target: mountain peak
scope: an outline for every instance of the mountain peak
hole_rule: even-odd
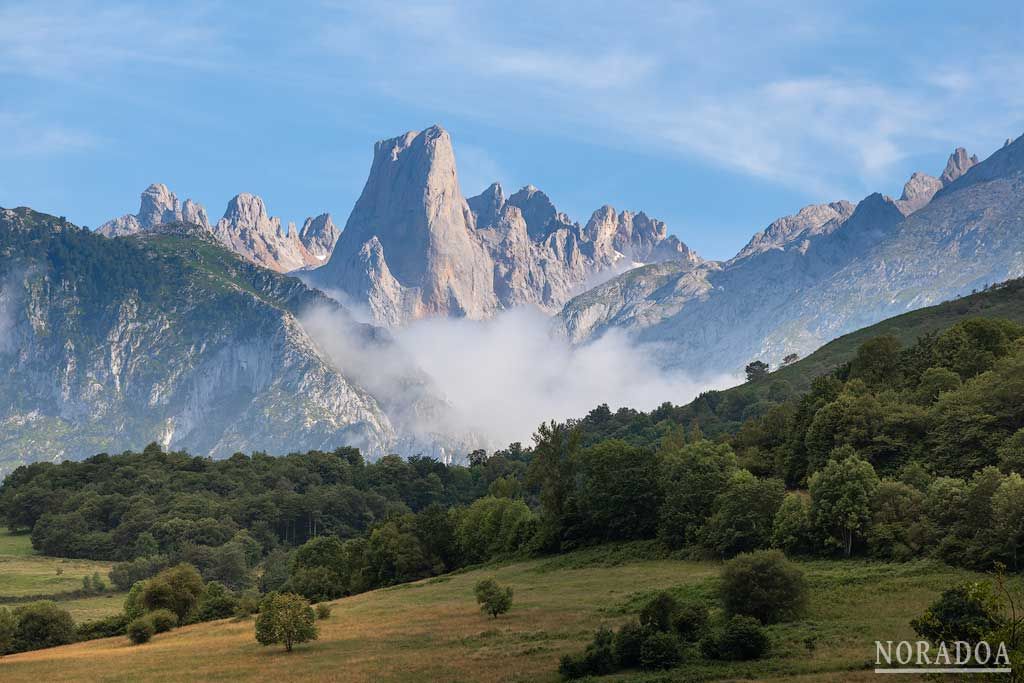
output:
[[[152,183],[140,194],[140,207],[137,214],[127,214],[103,224],[96,231],[108,237],[114,237],[135,234],[144,230],[148,230],[165,223],[183,222],[196,224],[205,229],[210,229],[205,210],[202,206],[188,199],[182,204],[174,193],[164,183]]]
[[[325,262],[329,258],[340,235],[340,231],[334,223],[329,213],[323,213],[318,216],[307,218],[298,234],[299,239],[309,253],[321,262]]]
[[[476,219],[477,228],[484,228],[495,224],[505,205],[506,201],[502,186],[498,182],[494,182],[479,195],[467,199],[468,204]]]
[[[977,155],[969,155],[966,149],[962,147],[957,147],[949,158],[945,170],[941,176],[941,180],[944,185],[948,185],[962,176],[974,166],[979,163]]]
[[[548,196],[533,185],[526,185],[507,199],[508,203],[519,208],[527,225],[528,235],[534,240],[542,239],[550,232],[549,228],[558,215],[557,210]]]
[[[932,198],[943,186],[943,182],[937,178],[921,172],[914,172],[905,184],[900,198],[896,203],[899,209],[906,215],[913,213],[928,203]]]

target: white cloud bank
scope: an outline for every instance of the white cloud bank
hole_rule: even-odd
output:
[[[368,354],[352,341],[350,319],[321,310],[311,312],[302,319],[305,327],[343,373],[361,382],[373,392],[401,391],[400,380],[413,364],[429,375],[437,390],[455,409],[451,425],[427,425],[435,430],[461,434],[471,432],[483,435],[491,449],[503,447],[514,441],[526,442],[544,420],[582,417],[599,404],[648,410],[664,402],[685,403],[704,390],[737,384],[739,378],[722,375],[699,381],[678,372],[661,370],[651,360],[649,350],[632,342],[624,333],[611,333],[586,346],[574,347],[553,332],[550,319],[532,307],[508,310],[487,321],[438,318],[419,321],[392,332],[401,352]]]

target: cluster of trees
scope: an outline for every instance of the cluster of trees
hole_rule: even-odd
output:
[[[803,574],[778,551],[762,551],[738,556],[724,565],[719,593],[720,614],[713,620],[709,604],[694,600],[681,601],[668,592],[658,593],[643,606],[637,619],[623,624],[616,632],[603,625],[583,653],[562,657],[559,670],[563,678],[571,679],[609,674],[621,669],[639,668],[647,670],[671,669],[687,658],[701,657],[712,660],[749,660],[764,657],[770,645],[763,625],[799,619],[807,607],[808,589]]]

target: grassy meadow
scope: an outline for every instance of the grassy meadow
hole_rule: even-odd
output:
[[[97,572],[109,583],[107,575],[112,563],[49,557],[36,554],[32,548],[29,536],[24,534],[16,535],[4,530],[0,535],[0,603],[10,607],[38,596],[56,600],[65,608],[69,610],[77,623],[117,613],[123,607],[124,593],[110,593],[93,596],[83,596],[78,593],[82,588],[82,579]]]
[[[653,591],[667,589],[680,596],[714,596],[720,564],[660,559],[630,560],[645,555],[643,543],[623,548],[597,548],[551,559],[532,560],[468,571],[335,600],[331,617],[320,623],[320,638],[287,654],[279,647],[262,648],[253,638],[253,618],[192,625],[158,635],[147,645],[130,646],[126,638],[105,639],[4,657],[0,662],[0,679],[7,681],[135,681],[237,680],[312,681],[476,681],[507,682],[558,681],[557,667],[561,655],[582,650],[600,624],[615,626],[633,617]],[[970,575],[930,560],[903,564],[821,560],[800,563],[811,584],[811,609],[803,621],[769,627],[772,644],[771,657],[756,662],[724,663],[701,661],[693,651],[680,669],[656,673],[627,672],[602,679],[610,681],[656,681],[793,679],[811,681],[873,681],[874,640],[895,640],[913,637],[909,624],[943,589]],[[479,613],[473,597],[473,584],[488,576],[515,588],[512,612],[493,620]]]

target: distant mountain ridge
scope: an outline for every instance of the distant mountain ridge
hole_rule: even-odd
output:
[[[899,201],[874,193],[852,208],[843,202],[807,207],[796,215],[777,220],[753,239],[736,257],[724,263],[707,262],[694,269],[652,265],[621,275],[569,301],[559,315],[560,327],[575,343],[583,343],[615,328],[626,330],[640,343],[647,343],[665,365],[700,372],[737,372],[748,360],[761,359],[775,364],[788,353],[806,354],[839,335],[906,311],[944,301],[985,285],[1024,276],[1024,143],[1022,136],[980,162],[960,147],[952,155],[940,180],[919,173],[910,178]]]
[[[438,126],[377,142],[368,179],[327,265],[310,274],[311,281],[327,291],[341,292],[353,302],[367,305],[375,321],[392,326],[430,316],[454,316],[483,319],[512,306],[532,304],[552,314],[596,276],[636,265],[635,261],[677,259],[695,265],[702,260],[668,231],[663,222],[602,206],[582,228],[556,209],[547,195],[530,185],[506,198],[500,184],[493,184],[482,193],[466,200],[459,186],[454,152],[449,134]]]
[[[226,246],[256,264],[283,273],[318,267],[328,259],[339,234],[329,214],[307,218],[301,231],[290,223],[287,230],[283,229],[279,218],[269,216],[262,199],[249,193],[241,193],[230,200],[222,218],[212,227],[203,207],[188,199],[183,202],[162,183],[151,184],[142,194],[139,213],[121,216],[101,225],[96,232],[107,237],[123,237],[150,230],[161,224],[180,222],[199,225],[212,233]]]

